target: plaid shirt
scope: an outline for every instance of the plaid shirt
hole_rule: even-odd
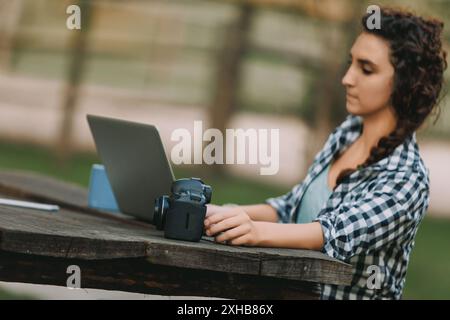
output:
[[[335,189],[314,220],[321,224],[324,237],[323,253],[350,264],[354,267],[351,286],[322,285],[322,299],[401,299],[405,280],[409,257],[414,245],[414,239],[421,221],[428,207],[429,201],[429,173],[420,157],[415,133],[413,133],[387,157],[365,168],[355,171],[349,176]],[[322,150],[318,153],[303,182],[297,185],[288,193],[280,197],[267,199],[267,203],[277,210],[280,222],[287,223],[295,223],[298,213],[302,197],[310,183],[331,161],[336,153],[340,154],[358,138],[362,130],[362,117],[350,115],[329,137]],[[373,267],[380,272],[374,273]]]

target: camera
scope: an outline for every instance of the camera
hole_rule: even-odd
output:
[[[160,197],[155,200],[155,206],[154,210],[153,223],[159,231],[164,229],[164,235],[166,238],[196,242],[200,241],[203,234],[204,225],[204,221],[207,209],[205,204],[210,203],[212,194],[212,188],[208,185],[204,184],[203,181],[197,178],[178,179],[172,183],[170,197],[165,195]]]

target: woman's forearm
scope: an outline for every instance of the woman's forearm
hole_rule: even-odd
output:
[[[271,206],[267,204],[255,204],[257,205],[252,205],[240,206],[248,215],[253,221],[279,222],[278,221],[278,215],[275,209]]]
[[[319,222],[316,222],[304,224],[285,224],[266,222],[255,222],[258,230],[258,246],[267,247],[292,248],[299,249],[307,249],[320,251],[324,245],[323,233],[322,228]]]

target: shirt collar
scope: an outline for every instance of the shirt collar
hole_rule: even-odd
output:
[[[418,165],[419,156],[416,136],[415,132],[405,139],[404,142],[397,146],[390,155],[367,167],[361,170],[367,169],[371,171],[391,170],[400,171],[407,170],[414,166]],[[342,151],[353,143],[359,137],[362,132],[363,119],[359,116],[349,115],[345,121],[337,132],[334,141],[336,142],[331,147],[330,153],[327,158],[329,158],[327,162],[331,161],[332,157],[338,152]]]

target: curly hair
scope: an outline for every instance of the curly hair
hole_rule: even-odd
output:
[[[394,84],[390,99],[397,117],[397,124],[395,129],[387,136],[381,138],[376,146],[371,149],[369,157],[357,169],[369,166],[390,155],[398,145],[402,144],[408,136],[412,135],[422,124],[439,103],[440,95],[444,80],[444,72],[447,67],[446,57],[447,53],[443,50],[440,37],[444,25],[442,21],[433,18],[427,19],[418,16],[413,13],[401,9],[387,8],[381,8],[381,29],[369,29],[367,22],[369,14],[363,15],[362,20],[363,32],[371,33],[388,41],[390,48],[390,61],[394,68]],[[338,176],[336,186],[340,184],[345,178],[355,171],[354,169],[345,169]],[[436,117],[436,121],[440,113]]]

